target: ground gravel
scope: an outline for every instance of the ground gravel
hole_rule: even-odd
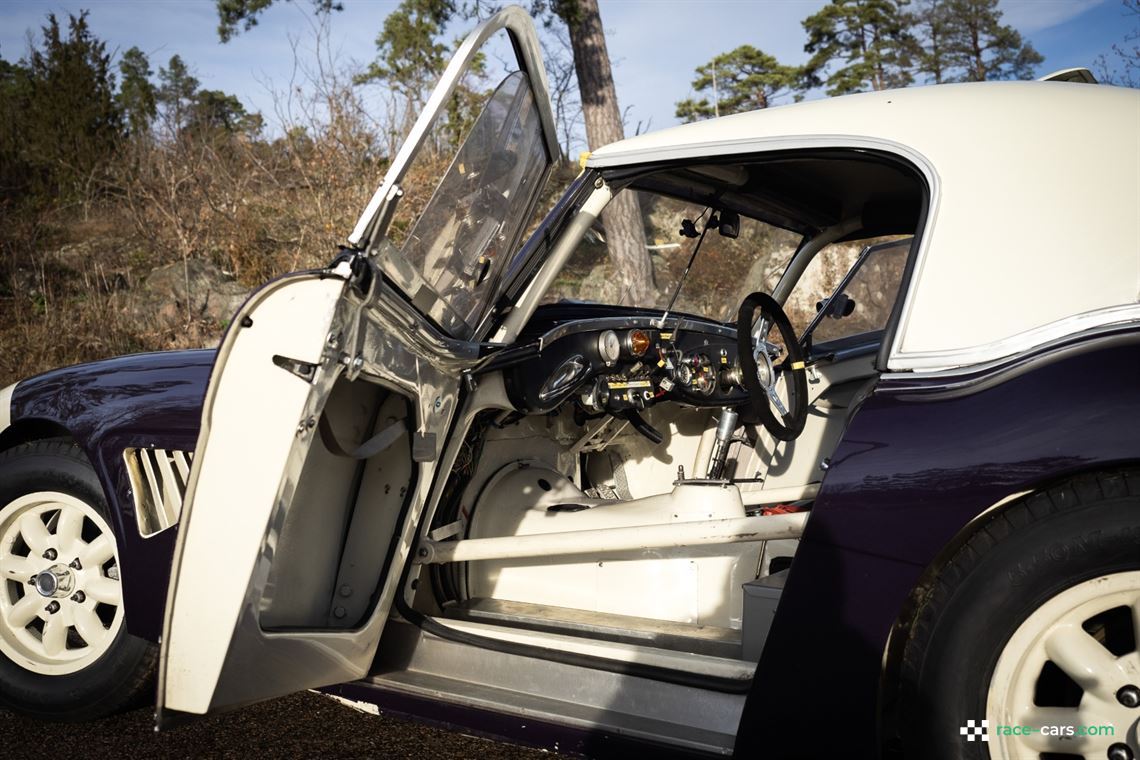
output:
[[[387,716],[364,714],[318,694],[305,692],[191,723],[159,734],[154,732],[152,708],[141,709],[92,723],[74,724],[46,723],[0,710],[0,733],[3,759],[59,757],[77,760],[88,758],[266,758],[464,758],[525,760],[557,758],[552,754],[511,744],[501,743]]]

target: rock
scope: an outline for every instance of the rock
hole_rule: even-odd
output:
[[[620,285],[607,258],[600,263],[594,266],[583,280],[577,289],[576,298],[604,304],[614,304],[623,303]]]
[[[159,327],[170,328],[185,323],[190,319],[206,321],[221,325],[228,322],[248,295],[249,291],[208,261],[189,259],[184,262],[179,262],[160,267],[152,271],[132,295],[130,310],[137,318],[153,320]]]

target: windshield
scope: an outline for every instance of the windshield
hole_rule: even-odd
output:
[[[502,266],[527,219],[532,203],[518,200],[533,198],[548,164],[539,112],[526,75],[516,71],[504,80],[487,103],[423,211],[398,250],[392,243],[381,244],[381,265],[419,307],[453,336],[470,338],[497,281]]]
[[[600,223],[586,235],[544,296],[542,303],[585,302],[665,310],[676,288],[699,240],[681,234],[683,220],[693,220],[700,231],[712,211],[703,206],[644,191],[622,190],[636,195],[645,233],[646,249],[654,282],[648,298],[635,298],[619,274],[604,226]],[[741,217],[738,238],[721,236],[715,227],[709,230],[671,311],[706,317],[723,322],[734,321],[741,301],[751,292],[771,290],[800,242],[800,235],[747,217]]]

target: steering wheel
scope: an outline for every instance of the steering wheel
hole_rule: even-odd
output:
[[[755,292],[746,297],[740,306],[737,323],[738,354],[743,385],[749,396],[750,421],[762,423],[775,439],[785,441],[794,440],[803,431],[807,415],[807,384],[804,354],[788,317],[778,302],[765,293]],[[764,339],[773,326],[778,329],[788,356],[778,366],[772,361],[780,355],[780,348]],[[777,383],[781,375],[785,378],[789,402],[786,406],[777,390]],[[758,309],[761,317],[761,332],[754,340],[752,331]]]

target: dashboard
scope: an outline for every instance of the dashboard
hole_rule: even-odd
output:
[[[741,384],[735,328],[713,321],[682,315],[668,317],[662,325],[660,311],[606,308],[573,304],[560,304],[539,308],[521,339],[537,343],[537,355],[504,371],[505,385],[512,402],[521,412],[546,413],[573,398],[589,413],[617,414],[643,409],[666,400],[697,407],[730,406],[744,403],[748,397]]]

